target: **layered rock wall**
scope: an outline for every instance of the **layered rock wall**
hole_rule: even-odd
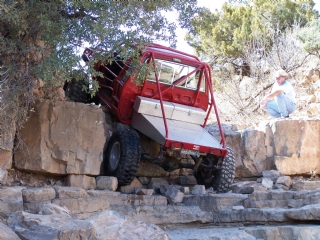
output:
[[[62,175],[87,175],[96,176],[101,174],[104,144],[112,132],[112,127],[110,121],[105,121],[111,117],[102,111],[98,106],[69,102],[52,102],[44,100],[38,100],[35,104],[28,121],[19,132],[25,146],[14,154],[14,167],[24,171]],[[311,119],[289,119],[283,120],[275,119],[261,122],[259,127],[238,131],[236,125],[223,125],[226,142],[234,151],[236,163],[236,177],[242,178],[262,176],[262,171],[275,169],[286,175],[309,175],[320,169],[320,121]],[[206,128],[214,137],[220,140],[218,129],[216,125],[210,125]],[[1,166],[7,169],[11,169],[11,161],[0,161]],[[6,143],[10,152],[10,144]],[[141,168],[139,173],[143,172]]]
[[[275,119],[273,120],[261,122],[259,127],[255,129],[247,129],[238,131],[228,126],[223,127],[226,138],[226,142],[230,145],[234,152],[236,160],[236,177],[258,177],[262,176],[262,171],[274,169],[279,171],[285,175],[310,175],[316,171],[320,171],[320,121],[311,119],[293,119],[283,120]],[[207,127],[208,131],[216,136],[216,126],[212,125]]]

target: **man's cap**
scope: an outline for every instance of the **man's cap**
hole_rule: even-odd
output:
[[[281,69],[276,72],[276,77],[287,77],[288,76],[287,72]]]

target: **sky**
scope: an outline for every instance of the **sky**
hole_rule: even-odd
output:
[[[179,50],[190,54],[194,54],[194,49],[188,45],[186,41],[184,39],[185,34],[186,36],[187,30],[179,28],[176,31],[177,38],[177,42],[176,46],[177,50]],[[224,2],[227,2],[224,0],[202,0],[198,0],[198,6],[202,7],[206,7],[210,9],[212,12],[216,9],[220,10]],[[320,1],[320,0],[316,0],[316,1]]]
[[[188,45],[184,39],[184,35],[185,36],[187,32],[188,31],[180,28],[178,28],[176,32],[177,38],[177,46],[176,44],[177,50],[179,50],[190,54],[194,54],[194,49]],[[216,9],[220,10],[224,2],[226,2],[226,0],[198,0],[198,6],[202,7],[206,7],[210,9],[212,12]],[[320,13],[320,0],[314,0],[315,5],[315,9],[319,11]]]

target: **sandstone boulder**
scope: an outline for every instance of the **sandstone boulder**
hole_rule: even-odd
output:
[[[314,146],[320,146],[320,140],[319,136],[320,128],[320,121],[316,120],[288,120],[286,121],[275,121],[269,125],[273,133],[275,165],[278,171],[285,175],[311,174],[309,172],[316,169],[320,169],[320,148]]]
[[[125,193],[129,194],[131,193],[135,193],[135,189],[138,188],[142,189],[142,185],[140,181],[136,178],[134,178],[132,182],[131,183],[131,184],[124,186],[119,187],[119,189],[121,193]]]
[[[192,189],[191,194],[196,195],[202,195],[206,194],[206,190],[204,185],[196,185],[192,187]]]
[[[136,239],[147,240],[151,239],[158,240],[169,240],[169,238],[165,232],[159,227],[153,224],[147,223],[140,221],[136,221],[128,217],[122,215],[113,211],[106,210],[92,217],[88,220],[92,225],[97,239],[102,239],[100,240],[109,239]]]
[[[242,163],[237,170],[238,176],[243,177],[260,176],[264,170],[270,169],[271,165],[266,156],[265,140],[265,136],[264,132],[256,130],[252,130],[248,129],[243,131],[242,136]]]
[[[93,177],[88,176],[84,175],[68,175],[66,179],[66,182],[68,186],[75,187],[80,187],[84,189],[95,189],[96,187],[96,179]]]
[[[265,178],[267,178],[273,181],[273,183],[276,183],[277,179],[282,176],[282,173],[278,171],[274,170],[266,170],[262,172],[262,176]]]
[[[171,185],[166,189],[165,195],[167,198],[169,202],[169,203],[173,204],[176,203],[180,203],[182,202],[184,197],[184,193],[183,193],[175,187]]]
[[[169,185],[168,181],[166,179],[162,178],[151,178],[149,183],[148,186],[149,189],[154,189],[155,192],[159,192],[160,190],[161,185],[165,186],[166,189]]]
[[[118,181],[116,177],[104,176],[100,176],[96,178],[97,189],[101,190],[105,190],[116,191],[118,187]]]
[[[71,102],[53,102],[46,100],[37,100],[33,106],[34,111],[30,113],[30,117],[24,126],[19,132],[26,147],[18,150],[15,154],[15,167],[19,169],[33,172],[48,173],[63,175],[70,174],[78,174],[99,175],[102,161],[102,154],[104,145],[109,133],[106,129],[106,124],[104,120],[104,112],[97,106]]]
[[[289,190],[291,186],[292,180],[289,176],[282,176],[278,178],[275,185],[275,188],[286,190]]]
[[[250,193],[254,192],[254,185],[256,185],[256,183],[254,182],[245,181],[241,182],[235,183],[231,185],[231,189],[233,193],[248,194],[252,194]]]

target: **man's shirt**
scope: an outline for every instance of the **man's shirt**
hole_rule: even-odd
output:
[[[277,82],[274,83],[272,88],[272,92],[277,91],[275,90],[280,90],[284,91],[284,94],[290,99],[294,102],[295,102],[295,98],[296,94],[292,85],[286,80],[283,84],[279,86]]]

